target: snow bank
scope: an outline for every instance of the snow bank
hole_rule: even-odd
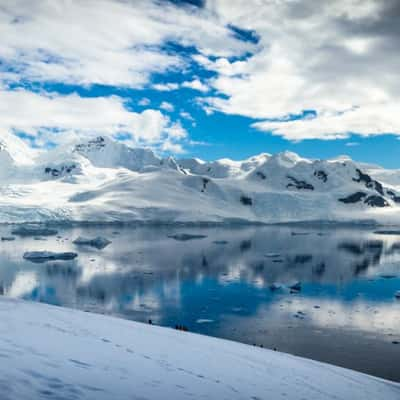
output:
[[[398,400],[400,396],[400,385],[352,371],[276,352],[232,342],[149,325],[45,305],[0,297],[0,358],[0,393],[2,399],[25,400],[54,398],[61,399],[85,399],[102,400],[147,399],[151,400],[208,399],[224,400],[246,399],[369,400]]]

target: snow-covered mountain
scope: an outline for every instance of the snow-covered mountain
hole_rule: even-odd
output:
[[[309,160],[290,152],[273,155],[264,153],[240,162],[224,159],[211,162],[193,159],[160,158],[149,149],[133,148],[105,137],[99,137],[83,142],[50,150],[34,157],[18,138],[11,144],[11,136],[0,144],[0,222],[55,221],[126,222],[140,221],[173,223],[180,222],[258,222],[266,223],[310,221],[373,221],[390,224],[400,222],[400,172],[357,163],[345,156],[330,160]]]

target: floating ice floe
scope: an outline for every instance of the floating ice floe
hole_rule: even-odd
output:
[[[268,253],[264,255],[264,257],[269,258],[277,258],[281,256],[279,253]]]
[[[3,236],[5,237],[1,237],[1,241],[14,241],[15,239],[15,237],[11,236]]]
[[[279,290],[283,288],[283,285],[279,283],[274,283],[269,286],[271,287],[269,287],[271,291],[275,291]]]
[[[213,242],[214,244],[219,245],[224,245],[228,244],[228,241],[222,240],[217,240]]]
[[[30,261],[39,263],[52,260],[71,260],[75,259],[78,255],[77,253],[71,252],[63,252],[39,251],[33,251],[29,252],[25,252],[23,256],[23,258]]]
[[[103,237],[97,236],[99,237],[94,238],[90,238],[78,237],[77,239],[73,241],[73,244],[78,245],[85,245],[94,247],[98,249],[102,249],[109,245],[111,241]]]
[[[171,238],[180,241],[185,241],[197,239],[203,239],[207,237],[206,235],[196,234],[191,234],[181,233],[183,234],[168,235],[168,238]]]
[[[296,282],[296,283],[290,286],[289,285],[289,289],[290,289],[294,291],[301,291],[302,285],[301,287],[301,282]]]

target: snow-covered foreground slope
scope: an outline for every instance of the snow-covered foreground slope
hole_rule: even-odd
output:
[[[117,400],[130,399],[154,400],[203,399],[229,400],[240,399],[296,399],[319,400],[330,399],[345,400],[396,400],[400,398],[400,385],[356,372],[277,352],[236,343],[139,323],[40,304],[8,299],[0,297],[0,382],[0,396],[1,400],[70,399]]]
[[[343,157],[332,160],[306,160],[293,153],[286,152],[272,156],[264,153],[243,161],[235,161],[224,159],[210,162],[194,159],[159,158],[151,150],[138,148],[133,149],[104,137],[98,137],[89,141],[51,150],[35,158],[27,156],[26,148],[20,151],[25,157],[15,157],[19,143],[8,144],[3,141],[0,150],[0,222],[45,222],[52,221],[131,222],[136,221],[173,223],[178,222],[258,222],[267,223],[323,220],[328,221],[374,221],[387,224],[400,223],[400,172],[392,172],[363,164],[359,165],[351,160]]]

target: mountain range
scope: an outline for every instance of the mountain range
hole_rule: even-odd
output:
[[[356,162],[345,156],[327,160],[306,159],[292,152],[285,152],[273,155],[263,153],[242,161],[223,159],[210,162],[195,158],[183,159],[158,157],[151,149],[129,147],[123,143],[101,136],[92,139],[35,153],[17,137],[12,135],[0,138],[0,223],[46,222],[197,223],[285,223],[322,221],[335,223],[344,222],[395,224],[400,220],[400,171],[384,169],[378,166]]]

